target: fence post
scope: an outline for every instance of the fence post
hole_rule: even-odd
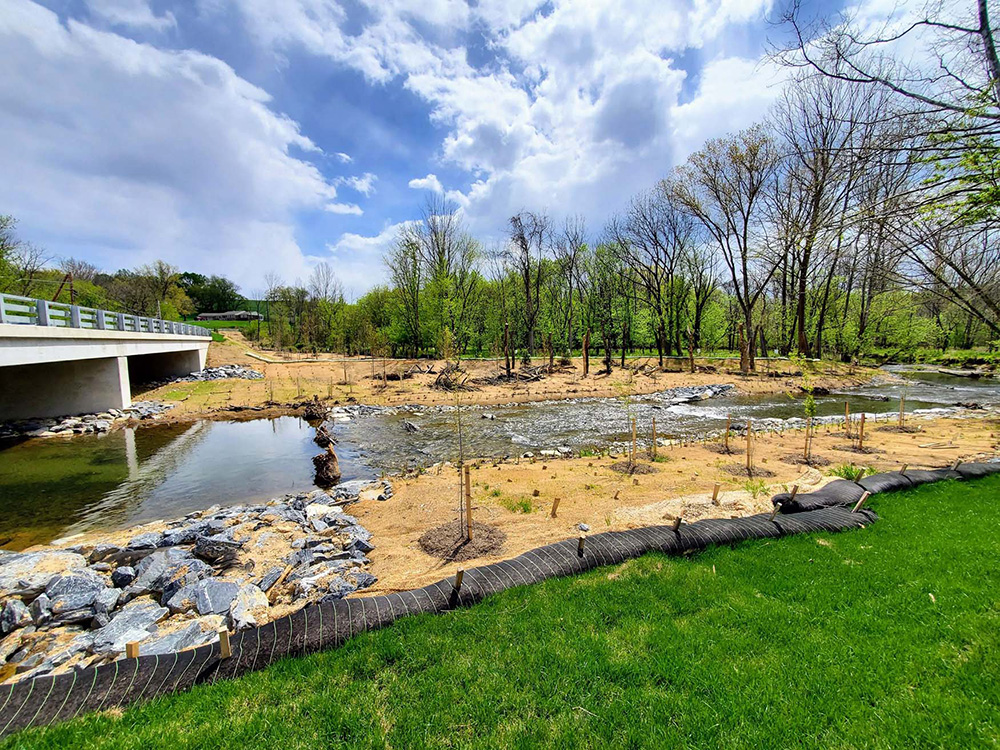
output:
[[[79,305],[70,305],[70,327],[75,328],[82,328],[81,311]]]
[[[0,293],[0,324],[6,323],[5,304],[4,296]]]
[[[36,300],[37,320],[37,324],[43,326],[51,326],[49,312],[49,303],[45,300]]]
[[[98,330],[106,330],[107,327],[106,314],[104,310],[98,309],[96,312],[95,317],[96,321],[95,325]]]

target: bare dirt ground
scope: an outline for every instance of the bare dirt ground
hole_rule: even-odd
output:
[[[279,354],[253,350],[238,332],[226,331],[227,341],[211,343],[207,365],[239,364],[264,372],[264,380],[227,380],[173,384],[135,394],[135,398],[162,400],[177,405],[161,421],[188,421],[200,418],[256,417],[288,413],[291,405],[316,397],[330,403],[362,403],[376,405],[425,404],[450,404],[456,399],[454,393],[432,387],[437,374],[421,373],[402,379],[392,379],[416,365],[434,365],[434,373],[440,372],[443,362],[338,357],[324,354],[324,361],[312,361],[305,355],[284,355],[284,361],[275,361]],[[802,385],[831,388],[861,385],[886,374],[871,368],[850,367],[831,362],[807,363],[802,370],[792,361],[760,361],[758,374],[741,376],[736,360],[696,359],[698,372],[690,373],[686,361],[668,359],[665,369],[638,373],[615,366],[611,375],[599,374],[600,359],[592,356],[590,374],[584,378],[582,358],[573,359],[568,371],[546,376],[537,382],[474,386],[475,390],[461,394],[465,404],[493,405],[565,398],[639,395],[680,386],[732,383],[742,394],[768,394],[800,391]],[[471,381],[497,375],[503,361],[467,360],[461,362]],[[629,367],[656,366],[656,357],[627,360]],[[547,359],[535,358],[533,365],[547,364]],[[389,379],[383,382],[383,371]]]
[[[913,468],[935,468],[997,454],[1000,423],[995,414],[973,412],[966,418],[908,419],[921,430],[911,435],[869,431],[864,444],[880,451],[872,454],[854,454],[842,428],[821,428],[813,438],[812,455],[830,460],[830,467],[815,468],[788,463],[778,458],[803,453],[805,431],[756,436],[753,452],[756,467],[774,472],[774,478],[749,480],[725,472],[725,465],[745,462],[745,455],[721,456],[711,444],[659,449],[660,462],[645,461],[656,471],[633,477],[610,469],[619,458],[533,459],[514,464],[473,463],[472,473],[473,519],[498,527],[507,537],[501,552],[463,563],[444,562],[425,553],[417,541],[426,531],[457,518],[460,488],[458,470],[446,464],[423,475],[395,482],[396,493],[387,503],[364,499],[351,510],[373,534],[377,548],[370,556],[379,582],[362,595],[410,589],[455,573],[459,568],[510,558],[535,547],[579,535],[578,523],[589,525],[590,533],[666,523],[680,515],[688,522],[708,517],[737,517],[771,510],[770,497],[797,484],[804,493],[834,479],[829,470],[844,464],[870,467],[871,471],[898,470],[904,463]],[[714,484],[720,483],[719,506],[712,504]],[[554,499],[560,499],[556,518],[550,517]],[[733,438],[733,447],[741,445],[744,438]]]

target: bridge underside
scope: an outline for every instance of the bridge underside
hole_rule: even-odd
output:
[[[110,334],[88,330],[82,338],[78,332],[54,333],[50,330],[26,326],[0,326],[7,330],[0,332],[0,421],[85,414],[124,408],[131,405],[131,384],[173,378],[204,369],[209,341],[188,336],[151,336],[142,334]],[[10,329],[19,329],[9,337],[2,336]]]

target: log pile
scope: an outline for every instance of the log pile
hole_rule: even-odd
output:
[[[454,363],[448,363],[438,374],[433,384],[433,387],[448,391],[471,391],[476,390],[474,386],[468,382],[469,378],[468,374],[461,370],[458,364]]]

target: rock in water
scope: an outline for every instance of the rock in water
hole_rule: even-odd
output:
[[[332,446],[327,446],[325,452],[313,457],[313,461],[315,469],[315,483],[321,487],[328,487],[337,483],[341,477],[339,462]]]
[[[334,440],[324,424],[321,424],[316,430],[316,434],[313,441],[320,447],[324,449],[333,444],[334,444]]]
[[[406,432],[414,433],[419,431],[419,426],[411,421],[404,421],[403,426]]]
[[[307,403],[304,412],[305,419],[311,421],[320,421],[326,418],[327,410],[314,396],[314,400]]]

